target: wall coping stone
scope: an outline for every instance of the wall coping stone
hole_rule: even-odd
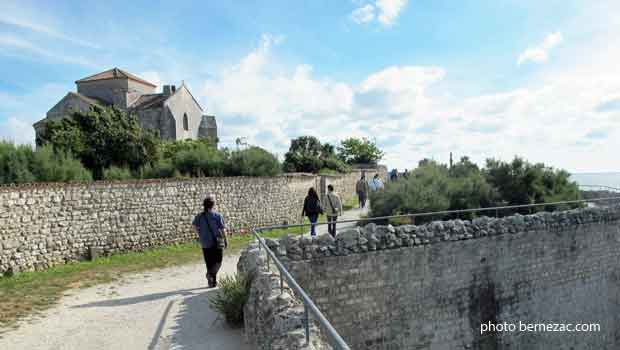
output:
[[[320,235],[315,238],[286,235],[272,244],[275,248],[274,253],[283,259],[295,261],[317,259],[334,256],[339,256],[362,253],[373,251],[425,245],[503,235],[546,230],[551,232],[587,224],[620,221],[620,204],[611,206],[584,208],[553,212],[542,212],[526,215],[517,214],[503,218],[479,217],[472,220],[461,220],[435,221],[421,225],[404,225],[395,227],[391,225],[377,225],[373,223],[339,232],[334,240]]]

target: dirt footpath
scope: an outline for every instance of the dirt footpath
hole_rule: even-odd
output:
[[[159,270],[126,277],[119,281],[86,289],[71,291],[69,296],[64,297],[57,306],[47,311],[35,320],[22,322],[17,330],[6,332],[0,336],[0,349],[59,350],[141,349],[158,350],[176,349],[181,350],[240,350],[249,349],[244,340],[242,329],[232,329],[210,308],[208,298],[216,291],[206,288],[205,269],[204,262],[190,265]],[[238,255],[224,258],[221,274],[235,273]]]

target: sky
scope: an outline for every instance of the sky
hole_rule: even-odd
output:
[[[444,0],[184,1],[4,1],[0,2],[0,138],[20,143],[34,143],[33,123],[45,117],[45,113],[69,91],[75,91],[75,80],[118,66],[158,85],[185,83],[208,114],[216,114],[222,146],[234,146],[236,137],[245,137],[248,143],[266,148],[282,157],[289,147],[291,138],[309,134],[334,144],[348,137],[365,137],[377,143],[387,153],[382,162],[390,168],[414,168],[422,157],[447,162],[451,151],[456,159],[467,155],[481,166],[487,158],[509,160],[516,156],[575,172],[620,171],[620,64],[620,28],[620,1],[533,0],[459,1]]]

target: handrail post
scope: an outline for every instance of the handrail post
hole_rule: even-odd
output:
[[[310,329],[309,316],[308,307],[306,302],[304,302],[304,318],[305,328],[306,344],[309,345],[310,341]]]
[[[280,289],[281,295],[284,291],[284,282],[282,274],[282,272],[279,273],[280,279]]]

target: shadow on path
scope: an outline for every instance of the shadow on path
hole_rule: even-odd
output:
[[[71,308],[105,307],[112,307],[137,304],[144,302],[152,301],[169,297],[174,296],[190,296],[195,294],[193,292],[207,289],[205,286],[200,288],[184,289],[175,291],[149,294],[140,296],[120,299],[113,299],[90,303],[81,305],[74,306]]]
[[[243,350],[248,348],[244,341],[243,333],[242,329],[233,328],[227,325],[222,317],[210,308],[209,299],[217,293],[219,289],[211,289],[205,292],[197,293],[182,300],[174,321],[175,326],[171,328],[171,334],[167,340],[168,345],[171,349],[180,350]]]

